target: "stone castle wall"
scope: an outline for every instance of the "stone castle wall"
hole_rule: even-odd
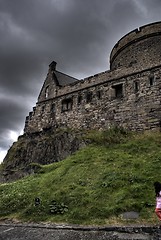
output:
[[[37,103],[37,106],[27,119],[25,131],[30,132],[40,131],[51,126],[59,127],[63,127],[84,129],[88,129],[92,128],[97,129],[107,128],[115,124],[134,130],[143,130],[160,127],[161,111],[161,97],[160,93],[161,89],[161,67],[156,67],[151,69],[111,80],[109,80],[103,83],[94,85],[90,87],[74,91],[65,95],[63,94],[58,97]],[[63,101],[70,103],[71,99],[71,108],[63,110]]]
[[[60,86],[53,81],[54,70],[50,68],[48,74],[41,91],[36,106],[26,119],[25,128],[26,133],[38,132],[51,127],[60,128],[87,129],[102,129],[111,127],[113,125],[118,125],[133,130],[139,131],[153,129],[160,129],[161,123],[161,67],[160,63],[161,49],[161,21],[160,23],[150,24],[132,32],[123,37],[113,49],[111,55],[111,70],[92,76],[65,86]],[[129,65],[132,58],[136,60],[138,57],[140,64],[136,63]],[[49,88],[47,97],[44,89]],[[122,66],[118,68],[118,62],[122,63]]]
[[[112,50],[110,57],[110,65],[112,70],[117,68],[124,67],[128,67],[134,65],[139,65],[141,69],[142,68],[146,68],[149,66],[160,64],[161,48],[161,22],[157,22],[157,23],[150,24],[139,28],[129,33],[119,40]]]

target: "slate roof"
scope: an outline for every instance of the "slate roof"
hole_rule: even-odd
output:
[[[79,81],[79,80],[73,77],[67,75],[56,70],[55,69],[54,73],[57,79],[58,85],[60,86],[64,86],[68,85],[77,81]]]

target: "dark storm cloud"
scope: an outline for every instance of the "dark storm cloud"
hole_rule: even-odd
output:
[[[19,127],[19,118],[22,121],[24,117],[24,111],[28,108],[21,103],[23,100],[22,98],[16,101],[17,100],[13,100],[13,96],[12,99],[8,99],[4,98],[5,99],[0,99],[1,100],[0,109],[1,114],[0,117],[0,121],[4,128],[9,130],[10,129],[14,129]],[[10,117],[11,115],[12,117],[12,118]],[[19,114],[16,113],[18,112]]]
[[[57,69],[78,78],[82,78],[109,69],[109,58],[110,52],[115,43],[126,33],[140,26],[151,22],[160,20],[161,12],[161,0],[63,0],[0,0],[0,137],[0,149],[4,149],[8,147],[7,134],[10,131],[19,131],[24,125],[25,117],[35,104],[38,95],[48,69],[48,64],[54,60],[58,62]]]
[[[5,98],[0,98],[0,122],[2,127],[0,127],[0,137],[1,135],[0,142],[0,148],[4,148],[8,147],[10,141],[9,137],[9,133],[10,131],[15,129],[19,129],[21,122],[21,127],[23,127],[23,123],[25,118],[25,113],[24,115],[25,109],[27,112],[27,107],[22,105],[21,103],[23,99],[13,99],[13,97],[9,98],[3,97]]]

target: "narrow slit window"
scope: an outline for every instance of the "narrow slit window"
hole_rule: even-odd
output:
[[[134,83],[134,91],[136,94],[139,90],[139,83],[140,82],[136,81]]]
[[[150,86],[153,86],[154,84],[154,79],[155,79],[153,74],[152,73],[149,77],[149,82]]]
[[[79,106],[82,102],[82,95],[78,95],[78,99],[77,102]]]
[[[101,99],[102,97],[102,91],[99,90],[99,92],[98,90],[96,94],[98,99]]]
[[[51,113],[55,113],[56,110],[54,102],[51,106]]]

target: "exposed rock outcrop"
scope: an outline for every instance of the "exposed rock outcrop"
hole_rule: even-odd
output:
[[[48,130],[40,132],[29,134],[25,134],[19,137],[17,142],[13,143],[12,147],[9,150],[4,160],[2,169],[2,173],[0,178],[0,182],[11,181],[15,180],[30,174],[34,173],[37,164],[42,164],[42,165],[60,161],[64,159],[68,156],[72,154],[79,149],[86,145],[86,141],[82,137],[82,132],[76,132],[68,130],[62,130],[56,131],[52,129],[48,129]]]

